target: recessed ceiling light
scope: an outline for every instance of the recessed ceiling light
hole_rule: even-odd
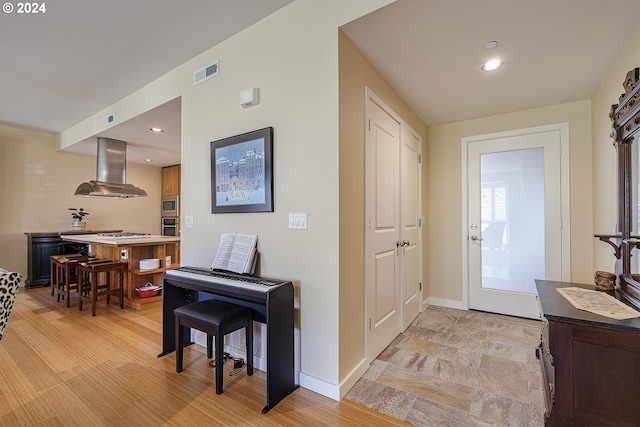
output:
[[[497,69],[503,65],[503,61],[496,59],[489,61],[482,65],[481,69],[484,71],[492,71]]]
[[[162,132],[164,132],[164,130],[160,128],[156,127],[153,127],[149,129],[153,132],[159,133]]]
[[[484,44],[484,49],[489,50],[494,49],[496,46],[497,48],[498,42],[496,41],[490,41]]]
[[[153,162],[153,159],[147,158],[143,160],[146,162]]]

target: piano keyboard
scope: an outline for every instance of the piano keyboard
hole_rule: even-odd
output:
[[[189,277],[195,279],[208,281],[214,283],[247,289],[262,292],[267,292],[275,286],[283,283],[257,277],[245,277],[229,274],[225,274],[224,272],[214,271],[210,269],[194,267],[181,267],[173,270],[169,270],[164,273],[168,276],[183,277]]]

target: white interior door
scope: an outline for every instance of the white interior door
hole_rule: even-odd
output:
[[[421,289],[420,258],[420,229],[421,225],[420,216],[420,189],[421,139],[404,124],[401,130],[401,233],[401,283],[402,318],[401,331],[405,330],[418,314],[420,309]]]
[[[562,280],[563,260],[561,153],[561,133],[557,130],[545,131],[477,140],[468,144],[468,214],[467,229],[469,308],[536,319],[540,316],[534,279]]]
[[[395,337],[411,323],[420,310],[421,293],[420,230],[421,226],[420,169],[421,138],[367,88],[365,110],[366,119],[365,154],[365,213],[366,217],[365,244],[365,286],[367,342],[367,357],[373,359],[392,342]]]
[[[367,356],[374,358],[400,333],[400,268],[397,243],[400,235],[400,177],[399,173],[400,137],[400,123],[386,110],[381,102],[371,94],[367,99],[367,128],[365,142],[365,207],[367,219],[365,238],[365,284],[367,316]]]

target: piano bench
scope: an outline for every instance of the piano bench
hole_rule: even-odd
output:
[[[246,328],[246,343],[247,375],[251,376],[253,372],[253,325],[254,311],[249,308],[226,302],[211,299],[189,304],[174,309],[175,323],[176,372],[183,372],[183,353],[185,328],[195,328],[207,334],[207,356],[211,358],[211,338],[215,337],[215,357],[216,363],[215,370],[216,394],[221,394],[223,387],[223,362],[224,336],[242,328]]]

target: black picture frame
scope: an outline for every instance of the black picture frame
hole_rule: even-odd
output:
[[[212,214],[225,213],[273,212],[274,208],[273,199],[273,126],[210,142],[211,154],[211,190]]]

